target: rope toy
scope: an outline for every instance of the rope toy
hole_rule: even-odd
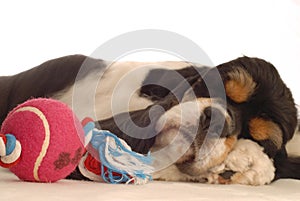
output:
[[[21,146],[20,142],[17,140],[16,139],[14,135],[8,134],[0,134],[0,166],[7,168],[11,167],[18,163],[19,159],[20,161],[21,149],[22,149]]]
[[[88,148],[88,152],[89,151],[79,164],[79,168],[82,174],[87,177],[93,180],[99,181],[99,174],[105,182],[114,184],[123,183],[144,184],[151,180],[152,180],[151,174],[154,170],[150,164],[152,163],[152,159],[149,152],[147,156],[132,151],[125,141],[119,138],[112,133],[106,130],[98,130],[95,126],[94,122],[90,119],[85,119],[83,122],[85,134],[85,141],[89,143]]]

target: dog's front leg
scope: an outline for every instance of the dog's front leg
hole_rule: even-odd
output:
[[[170,95],[162,101],[156,103],[144,109],[135,111],[121,113],[114,116],[108,119],[102,120],[96,122],[96,127],[99,129],[108,130],[127,142],[129,146],[131,146],[132,150],[140,153],[144,154],[148,153],[150,149],[153,145],[157,134],[155,128],[157,122],[162,115],[168,110],[178,103],[174,97]]]

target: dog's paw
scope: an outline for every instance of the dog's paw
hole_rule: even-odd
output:
[[[230,170],[236,173],[230,177],[230,180],[225,183],[236,184],[257,185],[261,185],[268,184],[274,179],[275,173],[275,168],[272,160],[263,152],[263,148],[256,143],[250,140],[240,139],[237,143],[224,162],[226,170]]]

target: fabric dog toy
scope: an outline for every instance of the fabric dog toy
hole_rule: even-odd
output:
[[[58,101],[50,99],[41,98],[29,100],[13,109],[8,115],[2,125],[0,137],[0,165],[9,169],[22,180],[26,181],[41,182],[54,182],[67,176],[75,169],[85,151],[84,144],[84,132],[80,122],[68,106]]]

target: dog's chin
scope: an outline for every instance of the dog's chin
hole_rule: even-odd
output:
[[[153,177],[155,180],[176,181],[188,181],[204,183],[209,182],[214,183],[217,178],[209,178],[213,175],[217,175],[216,172],[219,173],[223,172],[224,168],[223,165],[226,158],[230,152],[233,148],[237,141],[237,137],[233,135],[228,137],[218,138],[212,138],[204,140],[202,145],[200,146],[194,143],[191,146],[178,160],[164,168],[158,170],[154,172]],[[220,170],[217,169],[220,168]]]
[[[182,157],[175,163],[179,171],[192,177],[196,177],[207,174],[213,168],[218,166],[223,163],[226,158],[228,154],[233,148],[237,140],[236,136],[228,136],[230,137],[218,138],[209,138],[211,139],[206,138],[201,146],[194,145],[195,154],[191,157],[186,154]]]

